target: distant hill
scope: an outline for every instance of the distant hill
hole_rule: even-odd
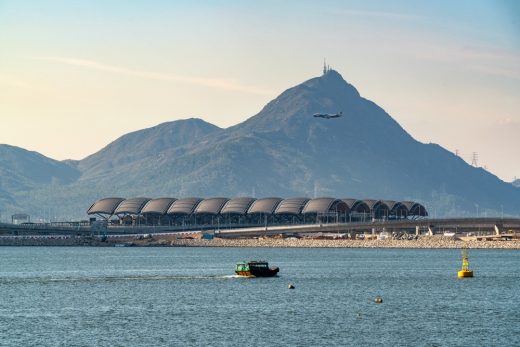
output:
[[[29,151],[21,148],[4,144],[0,144],[0,168],[1,172],[0,179],[8,181],[0,186],[7,190],[13,190],[17,191],[33,185],[48,184],[66,184],[75,181],[80,175],[79,171],[69,164],[51,159],[33,151]]]
[[[118,168],[134,164],[140,161],[144,158],[154,157],[165,151],[187,145],[221,129],[216,126],[199,119],[190,119],[164,123],[151,128],[141,130],[130,133],[123,136],[114,141],[98,152],[93,154],[78,162],[77,168],[83,173],[82,179],[94,178],[98,175],[102,175]]]
[[[71,165],[51,159],[33,151],[29,151],[21,148],[4,144],[0,144],[0,213],[5,217],[4,211],[21,211],[27,209],[24,205],[24,199],[18,199],[18,195],[22,192],[31,192],[42,187],[63,186],[75,181],[80,177],[80,172]]]
[[[21,187],[14,198],[17,204],[33,211],[44,204],[59,204],[59,210],[66,216],[84,216],[84,211],[98,198],[109,196],[171,196],[175,197],[196,196],[234,196],[255,194],[259,196],[328,196],[420,201],[426,205],[432,216],[460,216],[476,214],[476,210],[491,215],[504,209],[504,213],[518,213],[516,206],[520,205],[520,190],[482,169],[473,167],[438,145],[420,143],[404,130],[394,119],[372,101],[362,98],[356,88],[346,82],[338,72],[331,70],[322,76],[314,78],[287,90],[270,102],[256,115],[242,123],[226,129],[222,129],[198,119],[176,121],[124,135],[100,151],[78,162],[60,163],[80,176],[60,184]],[[312,114],[344,112],[342,117],[334,119],[314,118]]]

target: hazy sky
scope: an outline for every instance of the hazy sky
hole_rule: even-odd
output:
[[[324,58],[367,98],[379,104],[419,141],[438,143],[471,163],[472,153],[477,151],[480,165],[507,181],[520,174],[520,1],[247,1],[69,1],[0,1],[0,142],[35,150],[54,159],[80,159],[98,150],[122,134],[176,119],[198,117],[222,127],[236,124],[255,114],[268,102],[284,90],[320,74]]]

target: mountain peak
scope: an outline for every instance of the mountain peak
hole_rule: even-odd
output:
[[[344,80],[342,76],[336,70],[328,69],[321,76],[312,78],[286,90],[276,98],[267,104],[259,113],[242,123],[231,128],[236,131],[248,132],[285,131],[294,126],[306,128],[315,126],[317,122],[312,115],[316,113],[337,113],[341,112],[352,115],[357,113],[364,101],[355,87]],[[321,127],[328,128],[332,127],[336,128],[341,124],[340,128],[348,125],[345,117],[335,122],[320,122]]]
[[[315,89],[322,89],[326,94],[339,92],[342,93],[346,93],[353,97],[360,97],[360,95],[356,88],[345,80],[340,73],[332,69],[328,69],[323,75],[319,77],[313,78],[303,83],[302,85]]]
[[[331,69],[328,69],[322,76],[322,77],[331,79],[334,78],[343,80],[343,78],[340,73],[335,70]]]

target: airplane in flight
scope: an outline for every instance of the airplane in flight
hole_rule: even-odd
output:
[[[313,115],[314,117],[319,118],[330,119],[334,118],[338,118],[342,116],[343,115],[341,111],[340,113],[333,114],[323,113],[317,113]]]

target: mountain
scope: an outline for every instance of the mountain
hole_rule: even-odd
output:
[[[71,165],[51,159],[33,151],[29,151],[21,148],[4,144],[0,144],[0,213],[4,210],[14,210],[23,209],[23,201],[18,201],[17,196],[20,192],[28,192],[36,190],[43,186],[60,186],[68,184],[77,180],[81,173]]]
[[[196,196],[231,196],[252,195],[255,191],[257,196],[328,196],[420,201],[426,205],[432,216],[461,216],[473,214],[477,211],[490,215],[502,210],[506,213],[518,214],[514,207],[520,205],[520,190],[482,169],[473,167],[436,144],[424,144],[417,141],[380,107],[365,98],[336,71],[330,70],[324,74],[287,90],[270,102],[256,115],[241,123],[224,130],[196,118],[168,123],[124,135],[98,152],[80,161],[60,163],[82,174],[72,182],[23,188],[14,198],[19,205],[29,209],[48,204],[59,205],[59,211],[67,216],[84,216],[84,212],[93,201],[106,196],[171,196],[175,197]],[[313,113],[337,113],[341,111],[344,116],[334,119],[314,118]]]
[[[95,178],[99,175],[103,175],[117,168],[135,164],[144,158],[153,157],[167,150],[191,144],[195,141],[222,129],[216,126],[199,119],[191,118],[192,119],[182,120],[164,123],[150,128],[137,131],[127,134],[114,141],[98,152],[89,156],[78,162],[77,167],[83,174],[81,179]]]
[[[43,185],[58,185],[67,184],[76,181],[81,173],[71,165],[51,159],[33,151],[28,151],[18,147],[2,144],[0,144],[0,193],[2,197],[6,194],[15,194],[20,191],[31,189]]]

